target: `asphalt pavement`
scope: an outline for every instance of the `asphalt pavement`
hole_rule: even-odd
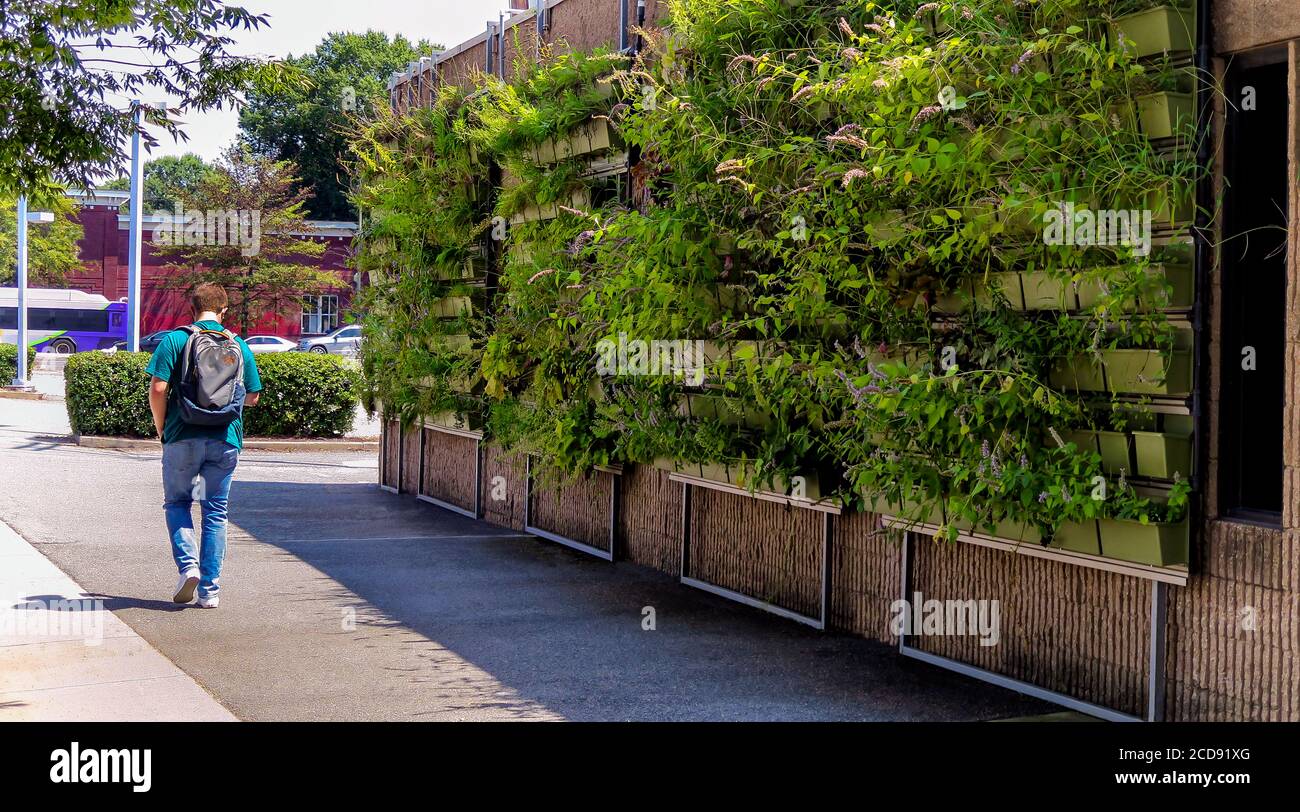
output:
[[[375,455],[351,452],[308,454],[245,453],[237,471],[230,502],[230,541],[218,611],[178,608],[168,601],[176,579],[163,521],[159,454],[88,449],[69,444],[58,425],[59,402],[0,400],[0,518],[238,718],[248,720],[974,720],[1024,716],[1050,709],[1019,695],[900,657],[887,646],[844,634],[819,632],[681,585],[674,578],[625,563],[613,564],[378,489]],[[643,608],[655,607],[656,629],[643,629]]]

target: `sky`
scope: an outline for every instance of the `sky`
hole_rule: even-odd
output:
[[[425,39],[451,47],[482,32],[488,19],[496,20],[498,13],[509,6],[508,0],[229,0],[228,4],[242,6],[251,12],[270,15],[270,26],[254,31],[240,30],[229,35],[239,43],[231,49],[234,53],[270,57],[296,56],[311,51],[328,33],[379,30],[391,35],[401,34],[413,42]],[[238,132],[238,113],[228,108],[186,115],[184,129],[190,140],[178,143],[163,131],[153,133],[160,142],[145,159],[194,152],[210,162],[234,140]]]

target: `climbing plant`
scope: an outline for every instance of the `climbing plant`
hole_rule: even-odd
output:
[[[375,125],[366,141],[362,204],[374,212],[363,263],[387,277],[368,303],[367,371],[377,396],[413,413],[465,404],[437,382],[471,374],[489,434],[570,473],[607,463],[667,460],[733,467],[752,487],[777,487],[810,475],[847,501],[932,520],[951,538],[962,528],[1032,527],[1048,537],[1063,523],[1105,516],[1143,521],[1179,520],[1186,511],[1188,484],[1175,478],[1158,497],[1138,492],[1079,440],[1079,431],[1113,426],[1117,399],[1140,411],[1141,398],[1079,383],[1117,350],[1145,350],[1171,369],[1187,338],[1168,313],[1178,284],[1166,269],[1187,262],[1185,206],[1199,172],[1190,154],[1191,122],[1181,122],[1172,143],[1155,144],[1143,130],[1139,98],[1181,87],[1187,76],[1170,61],[1139,60],[1110,26],[1118,5],[1107,0],[982,0],[914,1],[672,0],[667,31],[645,33],[646,48],[632,61],[613,53],[547,55],[512,84],[485,77],[469,98],[445,92],[433,111]],[[472,348],[451,362],[427,345],[427,298],[443,294],[439,264],[495,223],[502,227],[492,308],[468,329]],[[610,191],[590,152],[565,158],[561,140],[597,121],[637,158],[629,185]],[[684,343],[699,374],[602,368],[609,347],[631,341]],[[442,172],[496,180],[495,208],[453,220]],[[1144,368],[1136,390],[1159,392],[1165,373]],[[1154,242],[1141,217],[1147,211],[1164,237]],[[1098,233],[1093,215],[1123,212]],[[418,397],[413,381],[435,379]]]

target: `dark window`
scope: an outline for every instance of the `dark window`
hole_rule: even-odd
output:
[[[1282,504],[1286,294],[1286,242],[1288,187],[1288,108],[1287,67],[1285,63],[1234,67],[1229,76],[1226,162],[1225,239],[1222,247],[1223,273],[1223,305],[1220,455],[1220,498],[1223,514],[1258,521],[1279,522]],[[1253,96],[1255,109],[1244,109],[1243,101]]]
[[[14,307],[4,307],[0,309],[0,329],[4,329],[13,330],[17,329],[17,309]]]
[[[33,307],[28,310],[28,329],[35,330],[102,333],[108,332],[108,311],[102,310],[49,308]]]

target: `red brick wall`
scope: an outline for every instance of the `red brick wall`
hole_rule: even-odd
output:
[[[114,300],[127,296],[129,281],[129,231],[118,226],[118,209],[108,206],[88,206],[81,209],[78,216],[84,228],[84,238],[79,244],[82,269],[70,275],[67,281],[70,287]],[[147,228],[143,230],[141,331],[143,335],[189,322],[190,309],[183,291],[168,288],[167,281],[176,275],[176,268],[168,264],[170,260],[158,255],[151,243],[151,232]],[[319,263],[319,267],[337,272],[340,282],[337,288],[329,292],[338,296],[341,312],[350,304],[353,290],[353,271],[346,265],[350,251],[351,239],[342,237],[320,237],[329,247],[320,258],[299,258],[307,263]],[[243,327],[232,322],[229,326],[245,334],[268,333],[293,338],[301,335],[301,311],[295,306],[290,310],[269,314],[257,323]]]

